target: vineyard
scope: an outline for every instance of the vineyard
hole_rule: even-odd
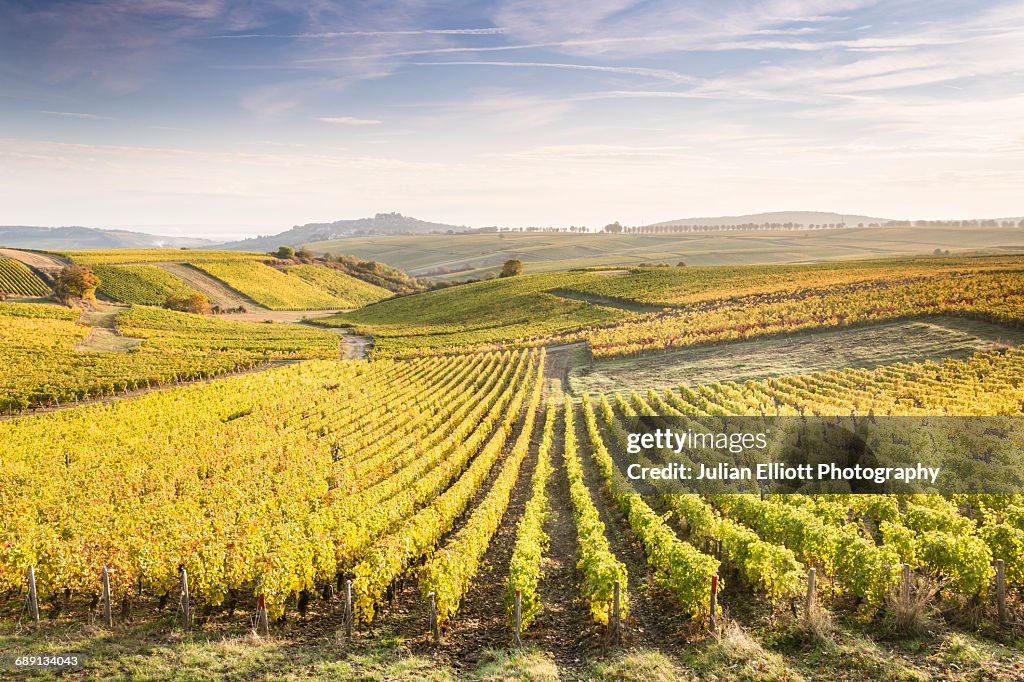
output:
[[[371,360],[339,360],[338,334],[306,325],[240,323],[137,305],[118,314],[117,329],[144,344],[126,353],[82,354],[73,349],[87,333],[74,310],[39,304],[0,304],[4,410],[12,412],[200,378],[212,380],[0,421],[0,507],[8,511],[0,525],[0,621],[46,630],[87,620],[112,643],[122,636],[161,642],[152,655],[234,631],[246,639],[229,640],[256,676],[285,677],[298,665],[312,676],[330,676],[336,662],[355,678],[485,677],[484,666],[513,660],[524,679],[820,679],[823,666],[844,679],[1020,679],[1024,582],[1024,495],[680,494],[656,481],[653,492],[630,483],[626,467],[654,463],[627,449],[627,434],[638,417],[677,419],[694,427],[729,417],[1024,416],[1024,349],[994,343],[960,356],[780,375],[634,390],[574,392],[566,380],[586,342],[597,357],[814,330],[858,327],[886,320],[955,314],[1015,325],[1024,309],[1024,278],[1016,258],[910,263],[899,277],[892,262],[788,269],[783,283],[757,268],[614,275],[621,288],[610,302],[609,275],[581,272],[484,282],[390,300],[328,321],[374,331],[377,350]],[[132,676],[135,664],[116,652],[93,668],[97,675]],[[318,662],[275,663],[267,654],[282,642]],[[283,360],[303,361],[215,379],[220,374]],[[264,267],[289,280],[302,277],[243,260],[230,268]]]
[[[48,304],[0,304],[0,345],[5,350],[0,360],[0,413],[10,414],[37,407],[57,407],[68,402],[114,396],[132,391],[184,381],[210,378],[227,372],[250,369],[274,361],[338,357],[339,344],[337,335],[307,327],[233,322],[144,307],[135,307],[118,315],[118,327],[127,336],[146,340],[142,345],[125,353],[82,353],[75,349],[89,334],[89,328],[77,323],[81,312]]]
[[[61,255],[78,264],[88,266],[137,264],[168,262],[186,262],[195,263],[211,261],[222,262],[241,262],[266,260],[267,256],[263,254],[246,252],[191,249],[180,249],[161,248],[157,249],[126,249],[71,251],[60,252]]]
[[[161,306],[172,296],[180,296],[187,297],[197,292],[176,276],[158,267],[150,265],[138,265],[132,266],[120,265],[118,266],[96,266],[92,268],[101,281],[97,293],[110,299],[130,304]]]
[[[838,266],[784,266],[728,268],[670,268],[636,269],[626,274],[610,275],[599,272],[577,272],[535,275],[481,282],[384,302],[366,309],[317,320],[318,324],[351,326],[376,338],[375,355],[403,357],[476,348],[531,346],[554,341],[587,341],[596,357],[628,356],[645,352],[906,319],[953,315],[1017,325],[1024,296],[1024,260],[1010,256],[967,259],[930,259],[852,262]]]
[[[211,261],[196,263],[196,267],[213,276],[260,304],[272,310],[311,310],[344,308],[346,302],[318,288],[299,276],[286,273],[257,262],[236,261],[230,262]]]
[[[107,299],[128,304],[161,306],[172,296],[188,296],[197,292],[215,300],[224,286],[260,306],[273,310],[328,310],[356,308],[393,296],[391,291],[370,282],[378,277],[371,268],[364,279],[345,273],[345,263],[288,265],[289,261],[278,261],[265,254],[229,251],[182,249],[126,249],[103,251],[67,251],[59,254],[75,263],[92,268],[100,279],[99,294]],[[356,263],[362,266],[380,268],[380,263]],[[213,279],[204,287],[203,280],[207,275]]]
[[[358,308],[382,300],[391,296],[391,292],[373,284],[357,279],[338,270],[306,265],[285,267],[284,271],[289,274],[294,274],[304,281],[325,291],[339,300],[347,308]]]
[[[26,266],[20,262],[10,258],[0,257],[0,292],[11,295],[24,296],[46,296],[51,289]]]

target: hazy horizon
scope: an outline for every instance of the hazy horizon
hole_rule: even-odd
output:
[[[425,220],[477,226],[648,224],[677,218],[821,209],[897,219],[954,219],[1019,216],[1024,171],[1024,0],[972,3],[848,0],[733,0],[721,3],[612,0],[591,5],[522,0],[431,5],[413,0],[377,5],[320,1],[312,3],[136,0],[25,3],[0,0],[0,225],[77,225],[226,240],[282,231],[296,225],[398,212]]]

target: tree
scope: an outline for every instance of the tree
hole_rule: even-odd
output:
[[[212,309],[208,298],[202,294],[195,293],[189,296],[177,295],[170,296],[163,306],[168,309],[195,314],[212,314]]]
[[[623,226],[617,221],[607,225],[603,228],[605,232],[614,233],[621,233],[623,230]]]
[[[306,262],[311,262],[315,259],[315,255],[310,249],[306,247],[301,247],[295,254],[301,261]]]
[[[292,247],[288,246],[280,246],[277,251],[274,255],[280,259],[293,259],[295,256],[295,251]]]
[[[499,277],[509,277],[521,275],[524,271],[524,265],[520,259],[510,259],[504,263]]]
[[[67,265],[56,275],[54,283],[54,290],[58,300],[66,304],[74,300],[95,301],[95,292],[100,283],[100,279],[88,268],[77,265]]]

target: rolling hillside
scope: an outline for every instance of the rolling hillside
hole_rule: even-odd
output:
[[[172,249],[141,249],[131,250],[67,251],[60,254],[70,261],[95,268],[101,279],[99,293],[112,300],[129,304],[162,305],[170,295],[187,295],[198,292],[223,309],[245,308],[281,311],[298,310],[334,310],[355,308],[392,296],[392,292],[375,284],[346,274],[338,264],[328,264],[321,261],[300,265],[294,261],[274,259],[265,254],[231,251]]]
[[[467,229],[466,227],[425,221],[395,213],[378,213],[374,217],[336,221],[329,223],[311,223],[294,227],[280,234],[251,238],[218,245],[214,248],[265,251],[269,251],[281,246],[298,246],[309,243],[350,236],[444,233],[451,230],[458,231]]]
[[[130,231],[93,228],[74,226],[66,227],[0,226],[0,246],[46,250],[147,248],[156,247],[164,248],[197,247],[214,244],[211,240],[181,237],[162,236]]]
[[[872,257],[929,255],[937,248],[957,253],[975,250],[1009,253],[1024,252],[1024,230],[1004,228],[960,228],[896,227],[888,228],[853,228],[806,231],[746,231],[661,234],[504,233],[354,237],[307,244],[316,253],[345,253],[399,267],[414,276],[453,280],[495,276],[506,259],[519,258],[526,264],[527,274],[586,267],[632,266],[657,263],[699,265],[728,265],[826,262]]]

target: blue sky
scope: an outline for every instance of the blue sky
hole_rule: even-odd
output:
[[[1021,215],[1024,206],[1024,2],[793,0],[700,2],[595,0],[584,3],[520,0],[501,2],[267,2],[128,0],[113,2],[13,2],[0,0],[0,224],[91,225],[224,237],[279,231],[295,224],[396,211],[432,220],[475,225],[601,225],[616,219],[632,225],[688,216],[805,209],[919,218]]]

